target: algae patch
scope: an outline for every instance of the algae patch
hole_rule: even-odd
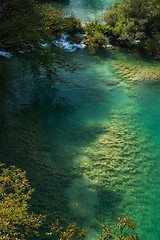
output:
[[[160,81],[160,68],[157,64],[157,66],[148,66],[145,64],[137,64],[129,63],[118,61],[112,61],[111,64],[111,66],[119,77],[125,81],[123,82],[129,83],[127,84],[132,84],[140,82],[151,83],[149,84],[155,83],[159,83]]]
[[[145,215],[148,220],[151,216],[151,212],[148,208],[148,203],[152,201],[152,197],[144,192],[148,185],[149,173],[153,167],[153,159],[159,157],[159,153],[154,151],[155,147],[150,141],[150,136],[145,128],[142,124],[137,122],[137,118],[140,118],[140,113],[129,109],[127,110],[118,111],[113,113],[111,122],[103,126],[103,133],[92,143],[87,147],[80,149],[81,155],[83,155],[82,159],[77,169],[83,181],[88,182],[92,181],[96,188],[100,204],[95,206],[95,215],[100,225],[105,223],[107,225],[115,221],[117,216],[128,215],[135,218],[139,224],[141,221]]]

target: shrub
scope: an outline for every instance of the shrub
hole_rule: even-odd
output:
[[[66,227],[66,229],[60,225],[58,220],[56,220],[56,223],[52,225],[50,231],[51,229],[51,232],[46,234],[49,235],[53,235],[57,236],[57,239],[60,240],[69,240],[84,239],[84,238],[87,233],[87,231],[85,230],[80,231],[79,228],[78,228],[76,223],[70,224]]]
[[[113,31],[114,38],[118,38],[117,39],[116,43],[127,45],[131,45],[135,44],[140,46],[139,47],[147,51],[151,55],[155,56],[156,58],[160,57],[160,52],[159,48],[160,40],[160,24],[159,26],[160,18],[160,1],[158,0],[120,0],[122,1],[117,0],[111,8],[107,9],[107,11],[104,15],[104,19],[105,23],[112,27]]]
[[[93,51],[97,51],[99,49],[108,41],[107,38],[109,36],[112,34],[112,28],[109,26],[92,22],[87,24],[86,23],[84,30],[85,28],[85,31],[86,35],[84,39],[84,43],[88,46],[89,49]]]
[[[80,21],[79,19],[73,16],[69,17],[66,17],[64,18],[62,28],[63,26],[63,31],[66,32],[70,34],[82,33],[84,32]]]
[[[44,221],[47,216],[38,215],[34,213],[31,213],[28,211],[29,209],[28,201],[31,197],[32,192],[34,191],[30,186],[26,177],[26,173],[17,168],[13,166],[9,169],[2,169],[2,172],[0,176],[0,235],[0,239],[11,240],[17,240],[21,239],[25,237],[31,237],[34,235],[38,235],[38,229]]]
[[[28,200],[31,198],[31,195],[34,190],[30,187],[28,180],[26,178],[26,172],[22,172],[21,170],[13,166],[11,168],[3,169],[0,175],[0,239],[11,240],[20,240],[26,237],[32,238],[34,235],[38,235],[38,229],[45,220],[46,216],[42,215],[38,215],[34,213],[30,213],[29,210]],[[99,240],[107,240],[111,239],[118,240],[139,240],[139,236],[135,232],[136,227],[136,223],[129,220],[129,216],[119,218],[115,226],[115,230],[113,231],[109,228],[104,227],[104,229],[101,236],[99,236]],[[55,221],[57,222],[50,227],[50,232],[45,235],[52,236],[58,240],[75,240],[82,239],[86,236],[87,232],[86,230],[82,230],[82,231],[78,228],[76,223],[71,223],[65,228],[60,225],[58,220]]]
[[[98,238],[101,240],[108,240],[112,239],[119,240],[139,240],[139,236],[135,233],[136,226],[136,222],[132,222],[129,220],[129,216],[123,216],[122,218],[118,218],[118,220],[115,226],[115,231],[111,231],[111,229],[109,228],[104,227],[102,235]]]
[[[107,40],[104,34],[97,30],[95,30],[93,35],[89,34],[91,35],[86,35],[84,41],[84,42],[88,47],[90,50],[94,52],[101,48],[107,41]]]
[[[85,29],[86,33],[90,34],[91,33],[92,33],[97,30],[98,30],[103,34],[108,37],[112,35],[112,27],[108,25],[101,24],[92,22],[91,22],[87,24],[86,23]]]

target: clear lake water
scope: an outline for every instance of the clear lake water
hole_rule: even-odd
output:
[[[129,215],[130,219],[137,222],[137,231],[140,235],[140,240],[156,240],[160,239],[160,113],[160,84],[149,84],[142,82],[133,85],[125,82],[112,67],[120,62],[130,63],[134,66],[137,62],[152,66],[157,63],[135,52],[122,50],[116,51],[103,50],[96,54],[92,54],[85,48],[74,47],[74,51],[68,51],[68,55],[80,63],[80,67],[75,73],[61,72],[64,82],[58,82],[51,84],[46,81],[40,84],[33,80],[29,72],[24,73],[20,63],[14,58],[0,60],[0,104],[1,108],[0,115],[0,160],[8,165],[15,165],[27,171],[27,176],[31,185],[35,190],[31,202],[33,210],[38,213],[49,214],[47,222],[51,223],[59,216],[64,223],[77,221],[79,227],[88,229],[87,240],[96,240],[102,231],[104,225],[109,226],[114,224],[118,216]],[[107,6],[111,5],[113,1],[104,1],[70,0],[70,5],[65,7],[85,22],[97,16]]]

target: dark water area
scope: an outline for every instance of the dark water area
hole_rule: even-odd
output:
[[[119,77],[112,66],[117,65],[121,62],[135,64],[143,62],[147,65],[152,66],[154,62],[131,51],[118,51],[109,52],[105,50],[97,54],[91,54],[85,48],[77,49],[72,52],[68,52],[71,58],[79,61],[81,67],[74,73],[60,72],[65,83],[58,82],[51,84],[46,81],[39,85],[31,76],[29,71],[24,72],[19,62],[14,57],[7,60],[0,60],[0,160],[8,166],[14,165],[27,171],[27,175],[31,185],[35,190],[31,202],[32,208],[35,212],[49,215],[47,219],[47,225],[59,217],[64,224],[76,221],[80,227],[88,229],[87,239],[96,240],[102,231],[104,225],[112,225],[116,220],[118,216],[129,215],[133,221],[137,221],[137,230],[143,240],[155,240],[160,239],[160,232],[159,228],[160,216],[159,212],[160,206],[160,160],[160,85],[138,82],[134,85],[129,84]],[[85,20],[99,14],[99,10],[103,10],[106,4],[110,6],[111,2],[101,1],[78,1],[70,1],[69,8],[76,14]],[[46,231],[46,227],[42,231]]]

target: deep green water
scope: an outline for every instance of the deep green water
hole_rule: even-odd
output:
[[[39,85],[35,83],[28,72],[24,76],[20,64],[13,57],[9,60],[1,60],[0,71],[0,104],[1,108],[0,117],[0,160],[8,165],[15,165],[27,171],[31,186],[35,188],[31,204],[34,211],[38,213],[46,213],[50,215],[47,222],[52,222],[60,215],[63,222],[77,221],[80,227],[87,228],[89,233],[86,239],[93,240],[98,239],[97,235],[102,231],[103,226],[113,224],[118,216],[129,215],[133,221],[137,221],[137,230],[143,240],[155,240],[160,239],[159,225],[160,221],[160,111],[160,84],[152,84],[138,83],[133,86],[126,83],[119,77],[112,67],[112,62],[129,62],[133,64],[142,61],[152,66],[154,62],[141,57],[137,53],[123,51],[113,52],[104,51],[95,55],[91,54],[85,49],[78,49],[74,52],[68,53],[73,58],[81,63],[81,68],[74,73],[62,73],[65,83],[57,83],[53,85],[46,83]],[[70,1],[70,9],[84,20],[92,18],[105,7],[105,1],[80,1]],[[111,1],[106,4],[111,4]]]

